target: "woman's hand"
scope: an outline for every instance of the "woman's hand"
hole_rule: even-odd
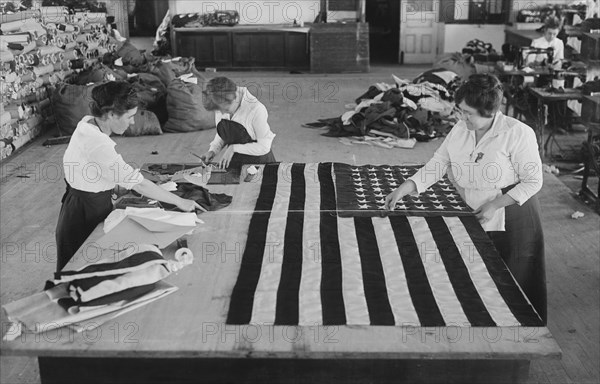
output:
[[[222,169],[227,169],[229,166],[233,156],[235,152],[234,153],[233,146],[229,144],[225,150],[219,162],[219,167]]]
[[[186,199],[180,198],[179,202],[176,204],[179,209],[185,212],[192,212],[196,210],[200,210],[204,212],[206,212],[206,210],[193,200]]]
[[[208,164],[215,156],[216,155],[215,152],[209,150],[204,154],[201,157],[200,155],[200,159],[205,163]]]
[[[499,209],[495,202],[496,201],[490,201],[485,203],[473,212],[481,224],[485,223],[491,220],[498,209]]]
[[[398,201],[399,201],[405,196],[412,193],[416,192],[416,187],[415,183],[411,180],[407,180],[401,185],[386,197],[385,206],[386,210],[393,211]]]

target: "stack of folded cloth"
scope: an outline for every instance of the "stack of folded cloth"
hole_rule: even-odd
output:
[[[99,261],[74,270],[64,270],[56,274],[55,279],[49,281],[44,291],[8,304],[3,307],[10,321],[14,324],[14,328],[6,334],[5,338],[13,339],[20,335],[22,327],[31,332],[38,333],[65,326],[69,326],[78,331],[95,327],[114,317],[174,292],[178,288],[163,281],[170,274],[192,263],[193,255],[189,249],[181,248],[176,252],[174,260],[166,260],[158,248],[151,245],[137,245],[122,251],[103,250],[103,256]]]

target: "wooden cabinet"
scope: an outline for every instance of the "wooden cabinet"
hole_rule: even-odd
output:
[[[197,33],[183,33],[177,34],[176,40],[177,50],[176,56],[195,57],[196,65],[202,67],[231,67],[231,37],[229,33],[215,33],[205,34]]]
[[[286,28],[273,29],[257,27],[242,27],[238,26],[231,28],[209,28],[195,29],[175,28],[173,43],[174,55],[195,57],[197,66],[202,68],[213,67],[220,69],[272,69],[305,70],[310,69],[310,64],[308,40],[308,29],[300,32],[294,31],[294,28]]]

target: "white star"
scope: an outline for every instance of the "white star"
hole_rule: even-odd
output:
[[[360,182],[354,182],[355,186],[362,187],[363,185],[363,183],[359,181]]]
[[[388,183],[390,184],[388,185],[393,186],[397,186],[398,184],[394,181],[392,181]]]
[[[452,188],[451,188],[445,187],[447,188],[441,188],[442,191],[447,192],[451,192],[453,191]]]
[[[358,188],[355,188],[355,191],[360,192],[362,192],[360,193],[367,191],[363,188],[362,187]]]
[[[435,204],[439,204],[442,202],[437,199],[433,199],[432,198],[431,203]]]
[[[375,172],[378,170],[376,168],[372,167],[367,170],[370,172]]]
[[[465,208],[458,206],[452,205],[452,208],[460,210],[462,210]]]
[[[364,199],[359,199],[358,202],[360,204],[366,204],[368,201]]]
[[[418,205],[416,206],[415,207],[415,208],[425,210],[426,208],[426,207],[422,205]]]
[[[352,168],[352,171],[357,173],[358,172],[361,170],[358,168]]]
[[[365,194],[356,194],[357,197],[363,199],[366,197]]]
[[[441,204],[437,205],[434,205],[434,206],[435,209],[439,209],[443,210],[444,208],[445,207]]]
[[[422,201],[421,200],[417,198],[418,199],[415,199],[411,202],[415,203],[419,204],[424,202]]]
[[[458,195],[450,193],[450,194],[445,195],[450,198],[458,197]]]
[[[359,204],[359,209],[368,209],[369,207],[369,205],[367,204]]]
[[[383,170],[387,172],[392,172],[392,169],[389,167],[383,168]]]

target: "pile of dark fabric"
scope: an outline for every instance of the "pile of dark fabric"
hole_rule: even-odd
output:
[[[75,129],[78,122],[85,116],[90,114],[91,90],[97,85],[107,81],[127,81],[132,84],[140,100],[140,106],[133,125],[123,134],[127,136],[156,135],[166,132],[187,132],[215,128],[214,112],[206,111],[202,103],[202,91],[205,80],[201,74],[195,69],[195,58],[184,58],[158,57],[142,52],[126,41],[118,46],[114,52],[107,52],[94,63],[86,68],[74,73],[57,86],[50,100],[55,111],[55,119],[61,136],[71,135]]]
[[[234,26],[239,24],[240,18],[239,13],[234,10],[218,10],[210,13],[200,14],[200,13],[176,15],[173,17],[172,24],[174,28],[197,28],[207,26]]]
[[[465,54],[472,55],[476,62],[494,62],[502,60],[502,55],[498,54],[493,47],[491,43],[486,43],[478,39],[475,39],[467,42],[466,46],[462,49],[462,53]]]
[[[428,141],[438,136],[436,129],[440,131],[449,128],[448,124],[443,125],[442,120],[447,119],[453,120],[452,114],[454,109],[453,94],[460,85],[460,79],[454,72],[441,69],[434,69],[421,74],[411,82],[394,77],[395,85],[381,83],[373,85],[362,95],[355,100],[357,107],[337,118],[321,119],[303,126],[313,128],[329,127],[329,130],[322,135],[331,137],[362,136],[373,134],[391,135],[401,139],[414,138],[418,141]]]

